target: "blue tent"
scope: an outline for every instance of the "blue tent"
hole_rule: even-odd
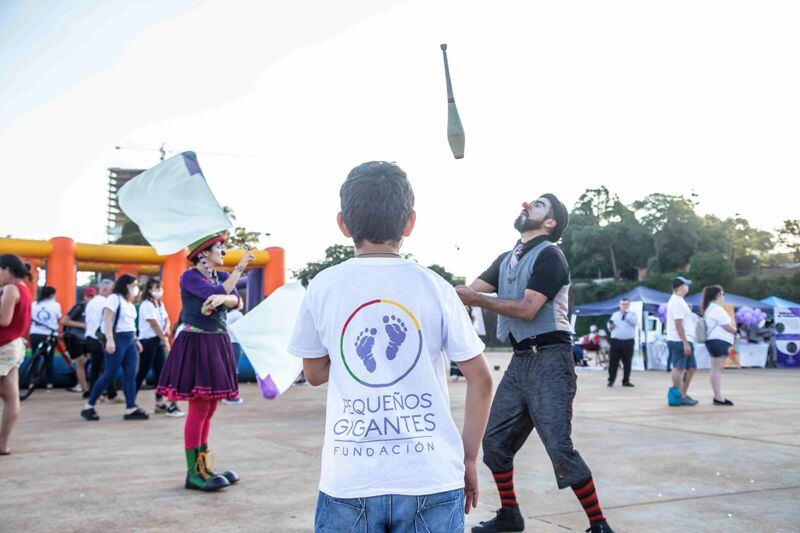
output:
[[[671,295],[642,286],[638,286],[616,297],[604,301],[576,306],[572,311],[575,315],[582,316],[593,316],[610,315],[619,309],[619,301],[623,298],[627,298],[632,302],[643,301],[643,307],[645,311],[653,313],[657,312],[659,305],[668,301]]]
[[[769,305],[771,307],[789,307],[787,308],[796,307],[794,308],[800,307],[800,304],[791,301],[775,296],[770,296],[759,301],[765,304]]]
[[[729,293],[725,293],[723,302],[733,304],[735,311],[743,307],[749,307],[753,309],[760,309],[766,312],[771,310],[772,312],[773,306],[764,303],[750,298]],[[701,292],[685,297],[686,302],[694,308],[699,309],[702,299],[702,292]]]

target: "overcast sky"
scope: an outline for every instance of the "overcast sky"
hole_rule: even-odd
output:
[[[628,203],[653,192],[699,194],[701,212],[726,217],[738,212],[763,229],[773,230],[785,218],[797,218],[800,168],[800,4],[793,1],[576,1],[572,2],[358,1],[241,2],[228,0],[110,1],[0,1],[0,173],[3,185],[0,233],[25,238],[72,237],[81,242],[104,242],[108,166],[150,167],[157,162],[160,142],[175,151],[194,150],[219,202],[234,208],[240,224],[272,234],[263,244],[285,247],[290,269],[322,256],[327,245],[347,242],[335,226],[339,187],[351,167],[370,159],[395,160],[407,171],[417,197],[418,225],[404,248],[424,264],[437,263],[472,279],[516,239],[512,224],[522,202],[553,191],[570,207],[585,188],[605,185]],[[447,42],[456,100],[466,132],[466,159],[454,161],[446,141],[446,100],[440,42]],[[115,145],[152,149],[115,151]]]

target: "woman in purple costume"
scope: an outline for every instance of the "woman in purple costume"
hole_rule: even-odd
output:
[[[180,282],[182,303],[181,326],[160,377],[156,392],[172,401],[189,401],[189,406],[184,432],[187,467],[186,489],[215,491],[238,481],[238,476],[229,470],[218,475],[210,471],[208,460],[208,437],[211,420],[219,399],[235,399],[239,396],[235,360],[226,327],[226,310],[238,306],[239,300],[236,285],[246,267],[255,257],[247,251],[230,275],[217,269],[223,265],[226,235],[212,234],[190,245],[188,259],[195,265],[183,273]]]

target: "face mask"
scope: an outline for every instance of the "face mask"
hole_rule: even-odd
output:
[[[138,286],[133,286],[135,287],[130,287],[129,286],[128,291],[131,297],[136,298],[139,294],[140,290]]]
[[[163,290],[161,289],[156,289],[158,290],[153,290],[151,291],[151,295],[156,298],[161,298],[163,295]]]

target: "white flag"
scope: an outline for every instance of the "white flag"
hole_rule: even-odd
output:
[[[262,393],[266,398],[271,399],[285,392],[297,378],[303,367],[302,359],[291,355],[287,351],[305,292],[301,282],[297,282],[279,287],[272,294],[229,327],[236,337],[252,365],[258,378]]]
[[[137,176],[124,185],[118,192],[119,205],[125,214],[139,226],[142,234],[159,255],[167,255],[178,252],[190,244],[208,235],[233,228],[232,224],[212,193],[200,168],[194,152],[184,152],[166,160]]]

